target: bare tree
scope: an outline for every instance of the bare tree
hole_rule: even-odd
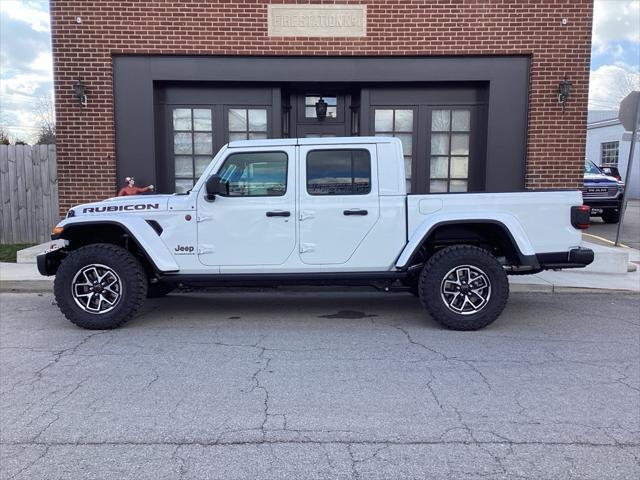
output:
[[[9,136],[4,127],[0,126],[0,144],[3,145],[9,145],[10,141]]]
[[[55,108],[54,103],[50,96],[43,96],[38,99],[35,109],[36,114],[38,118],[39,128],[38,136],[36,144],[56,144]]]

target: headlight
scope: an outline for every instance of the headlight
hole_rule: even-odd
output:
[[[618,183],[618,193],[624,193],[625,188],[625,184],[623,183]]]

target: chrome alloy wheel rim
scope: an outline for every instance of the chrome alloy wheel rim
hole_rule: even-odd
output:
[[[75,302],[80,308],[86,312],[93,314],[103,314],[108,312],[115,308],[122,296],[122,284],[120,278],[116,272],[108,266],[100,264],[92,264],[84,267],[76,273],[71,284],[72,295]]]
[[[488,276],[484,271],[477,267],[469,265],[461,265],[450,270],[444,277],[441,283],[441,297],[448,309],[455,313],[465,315],[475,314],[484,308],[487,304],[491,296],[491,283]]]

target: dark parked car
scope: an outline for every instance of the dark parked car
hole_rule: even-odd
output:
[[[582,191],[584,203],[591,208],[591,216],[601,216],[605,223],[618,223],[620,216],[620,210],[622,205],[624,190],[624,183],[612,176],[606,175],[601,168],[587,159],[585,163],[584,181]]]

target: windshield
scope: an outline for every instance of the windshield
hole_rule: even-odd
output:
[[[585,162],[585,173],[593,174],[602,175],[602,174],[601,170],[591,161],[587,160]]]

